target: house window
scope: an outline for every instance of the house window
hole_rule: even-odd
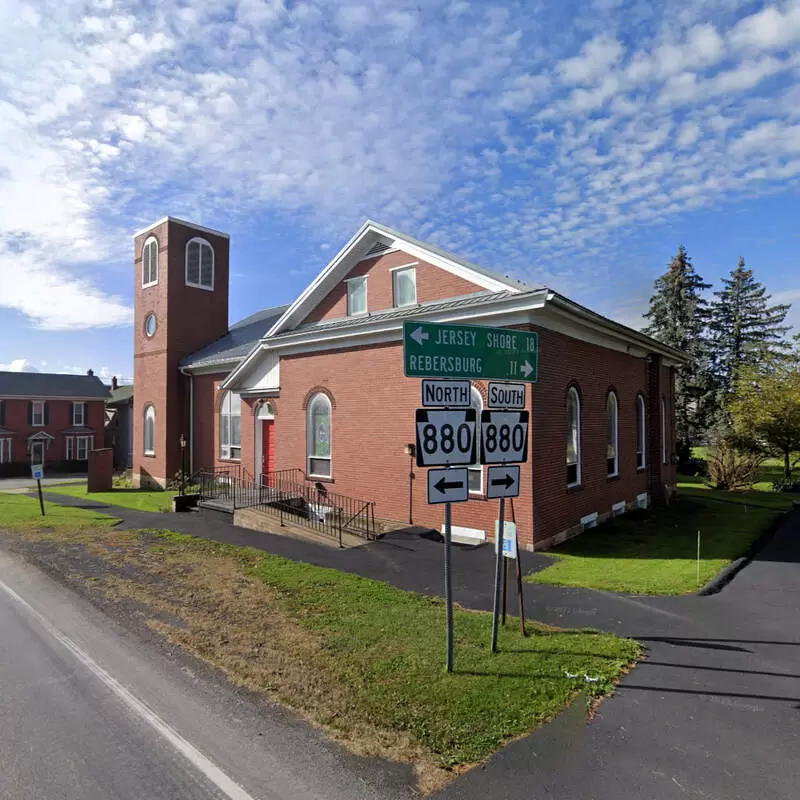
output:
[[[637,416],[636,449],[637,469],[644,469],[645,465],[645,403],[642,395],[638,395],[636,403]]]
[[[72,403],[72,422],[73,426],[86,426],[86,403]]]
[[[415,267],[408,267],[404,268],[393,270],[393,303],[394,307],[413,305],[417,303],[416,286],[416,271]]]
[[[323,393],[317,393],[312,398],[308,406],[307,419],[307,467],[309,475],[319,477],[330,478],[332,474],[331,447],[331,403],[329,397]]]
[[[607,403],[607,473],[609,477],[618,475],[618,403],[616,394],[613,391],[609,393]]]
[[[31,405],[31,426],[45,426],[45,402],[41,401],[34,401]]]
[[[239,393],[228,391],[224,396],[220,408],[220,458],[229,459],[239,460],[241,456],[241,402]]]
[[[666,428],[666,406],[665,401],[662,397],[661,402],[661,434],[662,456],[662,464],[667,464],[667,451]]]
[[[347,315],[350,316],[358,315],[367,313],[367,279],[365,275],[347,280]]]
[[[158,283],[158,242],[154,237],[150,237],[145,242],[142,253],[142,287],[146,288]]]
[[[150,405],[145,408],[144,417],[144,455],[155,455],[155,411],[154,406]]]
[[[480,459],[479,448],[476,448],[476,461],[468,467],[468,480],[469,492],[472,494],[483,494],[483,469],[480,463]],[[480,418],[483,407],[482,397],[475,387],[471,388],[471,407],[475,409],[478,422],[477,430],[480,430]]]
[[[581,463],[580,406],[580,398],[576,387],[570,387],[567,396],[566,419],[566,462],[567,470],[566,474],[568,486],[575,486],[581,483]]]
[[[66,437],[66,458],[68,461],[73,460],[84,461],[88,459],[88,452],[93,448],[94,438],[93,436]]]
[[[193,238],[186,244],[186,269],[185,279],[186,285],[210,290],[214,289],[214,251],[210,243],[200,238]]]

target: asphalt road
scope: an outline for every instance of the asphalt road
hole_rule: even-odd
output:
[[[84,601],[35,570],[0,552],[0,797],[4,800],[180,800],[339,798],[408,798],[409,771],[377,760],[355,758],[275,706],[254,707],[250,700],[202,677],[185,665],[151,652]]]

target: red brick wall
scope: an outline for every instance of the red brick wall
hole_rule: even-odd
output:
[[[391,270],[396,267],[413,264],[416,268],[417,301],[420,303],[451,298],[480,291],[481,287],[401,251],[397,251],[360,262],[352,269],[346,278],[367,275],[367,307],[370,312],[391,309],[393,305],[393,280]],[[347,313],[347,295],[346,284],[343,279],[308,316],[303,322],[310,322],[345,317]]]
[[[46,453],[46,463],[66,460],[66,440],[62,431],[72,427],[72,400],[48,399],[49,424],[45,426],[30,426],[29,406],[30,400],[10,398],[4,400],[5,418],[4,427],[13,431],[12,444],[12,461],[30,462],[30,456],[27,451],[27,442],[30,435],[43,431],[55,437],[50,443]],[[103,447],[105,417],[103,400],[86,401],[87,409],[86,428],[94,431],[96,449]]]
[[[143,480],[153,478],[162,483],[180,470],[180,434],[188,435],[188,381],[179,371],[178,364],[182,358],[226,334],[228,329],[229,240],[168,220],[135,238],[135,271],[134,374],[134,440],[133,453],[134,475]],[[187,242],[194,237],[203,238],[211,244],[215,252],[214,291],[185,286],[185,250]],[[142,248],[151,235],[159,240],[159,283],[142,289]],[[155,456],[143,455],[143,428],[144,412],[146,404],[152,404],[156,412]],[[150,312],[157,314],[158,325],[155,335],[149,339],[144,333],[144,321]]]

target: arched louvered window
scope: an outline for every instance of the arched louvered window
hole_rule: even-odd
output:
[[[142,252],[142,287],[144,288],[158,284],[158,240],[154,237],[150,237],[145,242]]]
[[[186,285],[209,290],[213,290],[214,286],[215,254],[213,248],[209,242],[201,238],[193,238],[186,244]]]

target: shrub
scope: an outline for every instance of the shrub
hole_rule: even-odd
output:
[[[796,493],[800,492],[800,480],[794,479],[787,479],[782,477],[772,482],[772,491],[778,493]]]
[[[757,478],[759,469],[766,456],[762,452],[727,432],[723,432],[715,436],[712,444],[707,453],[707,481],[712,487],[726,490],[749,489]]]

